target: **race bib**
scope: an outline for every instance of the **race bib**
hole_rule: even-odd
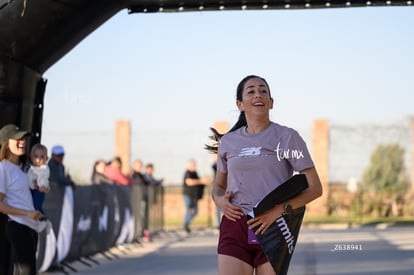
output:
[[[248,229],[248,244],[259,244],[258,240],[256,236],[253,231],[254,230]]]

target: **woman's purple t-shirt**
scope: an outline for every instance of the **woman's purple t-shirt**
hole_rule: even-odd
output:
[[[295,173],[314,166],[313,162],[303,138],[298,134],[296,130],[272,122],[266,130],[257,134],[247,134],[246,126],[225,135],[221,138],[218,153],[217,171],[227,174],[227,191],[233,191],[233,196],[231,202],[235,205],[241,207],[246,214],[250,212],[257,203],[271,191],[291,177]]]

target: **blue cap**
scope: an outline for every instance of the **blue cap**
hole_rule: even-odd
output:
[[[57,155],[63,155],[65,153],[64,148],[62,145],[54,145],[52,148],[52,154]]]

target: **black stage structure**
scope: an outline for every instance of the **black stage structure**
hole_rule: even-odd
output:
[[[47,81],[41,75],[92,32],[121,10],[128,9],[129,13],[176,12],[243,10],[300,9],[314,9],[392,6],[412,6],[412,0],[380,1],[312,0],[209,0],[63,0],[0,0],[0,127],[8,123],[14,123],[24,129],[33,132],[31,143],[40,142],[44,97]]]

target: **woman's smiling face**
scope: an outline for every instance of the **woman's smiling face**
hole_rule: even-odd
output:
[[[25,150],[26,142],[24,137],[20,139],[19,140],[11,139],[8,140],[9,145],[9,149],[12,154],[16,156],[21,156],[25,154]]]
[[[271,98],[269,89],[266,83],[262,79],[258,78],[252,78],[245,82],[242,94],[242,101],[237,100],[237,105],[240,111],[244,111],[247,114],[258,114],[265,113],[267,114],[269,110],[273,108],[273,99]]]

